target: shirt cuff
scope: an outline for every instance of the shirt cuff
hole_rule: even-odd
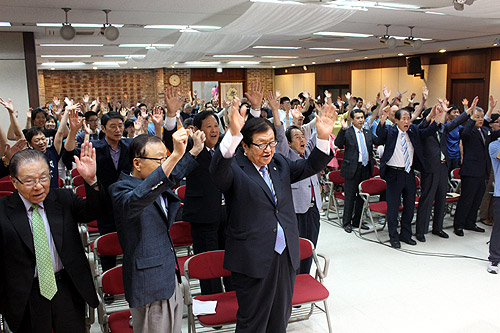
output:
[[[235,136],[232,136],[230,131],[228,131],[224,136],[219,146],[223,157],[227,159],[231,158],[234,156],[236,149],[243,138],[243,134],[239,133]]]
[[[328,155],[330,154],[330,139],[326,140],[317,138],[316,142],[316,146],[319,150]]]
[[[167,131],[170,131],[176,128],[177,122],[176,117],[167,117],[165,123],[165,127]]]
[[[261,116],[260,109],[255,109],[251,108],[250,111],[250,113],[253,117],[258,118]]]
[[[485,120],[489,122],[493,121],[492,120],[491,117],[490,117],[486,115],[484,116],[484,120]]]

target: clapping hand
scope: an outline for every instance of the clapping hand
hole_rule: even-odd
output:
[[[74,155],[75,162],[79,173],[87,183],[87,184],[91,185],[97,182],[96,171],[96,155],[95,148],[93,148],[91,142],[87,141],[82,144],[81,149],[80,158]]]
[[[329,104],[324,107],[321,116],[316,115],[317,123],[316,121],[317,136],[319,139],[328,140],[330,135],[332,132],[334,124],[337,119],[338,113],[337,108],[333,104]]]

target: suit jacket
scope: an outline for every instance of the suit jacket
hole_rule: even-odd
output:
[[[17,191],[9,196],[0,198],[0,260],[0,264],[3,269],[0,275],[0,311],[8,323],[11,329],[16,330],[20,324],[34,281],[36,260],[34,249],[33,237],[25,207]],[[65,270],[81,297],[92,307],[97,308],[98,301],[89,264],[84,251],[78,229],[78,223],[87,223],[97,218],[103,211],[102,192],[93,190],[86,184],[87,199],[83,199],[66,189],[51,189],[44,202],[44,206],[47,216],[55,246]]]
[[[486,126],[482,126],[480,129],[484,136],[485,140],[483,141],[481,134],[475,127],[475,121],[470,118],[461,130],[460,135],[463,147],[463,159],[462,166],[460,170],[460,175],[463,176],[474,177],[488,179],[491,167],[490,162],[488,148],[489,143],[497,139],[500,134],[500,130],[494,131],[492,132],[490,128]]]
[[[218,223],[221,215],[221,210],[224,209],[221,205],[222,195],[221,191],[217,188],[210,174],[209,169],[212,157],[209,151],[204,147],[195,159],[196,167],[189,172],[186,172],[186,189],[183,210],[182,220],[193,223],[202,223],[207,224]],[[174,131],[164,131],[163,139],[166,146],[171,152],[173,149],[172,135]],[[186,155],[192,147],[194,143],[189,138],[186,150]],[[215,150],[218,146],[218,143],[214,148]]]
[[[387,126],[385,124],[379,123],[376,133],[379,139],[379,144],[385,144],[384,152],[380,162],[380,175],[384,180],[387,164],[387,163],[391,158],[394,152],[399,131],[397,125]],[[411,124],[407,132],[409,138],[414,148],[413,164],[411,165],[418,170],[422,170],[423,156],[423,150],[421,142],[421,138],[427,137],[437,130],[437,124],[434,122],[426,128],[419,130],[418,126],[414,124]]]
[[[451,162],[450,161],[448,153],[447,138],[448,133],[453,130],[469,118],[469,116],[465,111],[462,114],[451,121],[444,124],[437,125],[439,130],[437,132],[422,139],[423,151],[423,166],[422,173],[434,173],[439,172],[439,167],[441,163],[441,153],[444,154],[447,166],[449,167]],[[424,120],[420,123],[419,128],[425,128],[430,125]],[[437,138],[439,134],[440,139]]]
[[[178,163],[168,179],[160,167],[153,171],[146,179],[142,180],[123,172],[118,182],[110,186],[110,190],[119,240],[124,253],[123,264],[123,279],[126,298],[132,308],[140,306],[161,300],[168,300],[174,292],[176,281],[176,258],[173,244],[169,232],[179,206],[180,200],[170,189],[184,176],[184,172],[193,168],[195,162],[189,153]],[[161,205],[162,195],[167,196],[168,206],[168,217]]]
[[[317,174],[291,184],[293,201],[296,214],[304,214],[309,210],[311,201],[311,183],[314,190],[315,201],[318,211],[322,206],[320,185],[318,176]],[[302,158],[297,152],[289,147],[287,139],[286,140],[284,125],[280,126],[276,126],[278,144],[276,152],[293,161],[301,160]],[[316,144],[316,132],[307,142],[304,158],[309,157]]]
[[[343,161],[341,167],[340,175],[345,178],[352,179],[356,173],[359,157],[359,150],[357,140],[357,135],[353,126],[351,126],[345,130],[341,129],[337,135],[335,142],[336,146],[341,149],[345,149]],[[364,128],[362,128],[368,153],[368,160],[369,174],[372,175],[373,171],[373,145],[379,143],[379,138],[374,136],[372,132]]]
[[[299,242],[298,225],[293,205],[291,184],[316,174],[322,170],[333,157],[333,152],[328,156],[315,147],[308,159],[292,161],[276,153],[268,166],[269,171],[277,199],[277,206],[275,204],[272,193],[264,180],[253,164],[244,154],[241,150],[237,151],[234,158],[224,159],[219,147],[215,153],[210,166],[210,171],[218,188],[225,194],[228,214],[228,226],[226,230],[226,251],[224,261],[224,267],[230,271],[237,272],[256,278],[262,278],[266,276],[270,268],[274,254],[274,249],[276,238],[277,220],[281,225],[285,234],[287,246],[293,268],[298,270],[299,262]]]

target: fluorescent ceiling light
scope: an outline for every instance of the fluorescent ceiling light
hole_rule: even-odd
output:
[[[173,44],[163,44],[159,43],[161,44],[151,44],[151,46],[160,48],[163,47],[172,47],[175,45]]]
[[[0,27],[10,27],[11,25],[11,23],[9,22],[0,22]]]
[[[108,58],[128,58],[126,59],[133,58],[144,58],[147,56],[145,55],[103,55],[103,57]]]
[[[333,32],[325,31],[322,31],[318,32],[312,34],[314,35],[329,36],[340,37],[358,37],[362,38],[371,37],[374,35],[370,34],[353,33],[345,32]]]
[[[329,51],[349,51],[353,49],[347,48],[326,48],[328,47],[323,48],[319,47],[320,48],[308,48],[311,50],[318,50],[322,51],[320,50]]]
[[[256,65],[260,63],[260,61],[230,61],[226,64],[231,65]]]
[[[305,5],[302,3],[294,1],[280,0],[250,0],[251,2],[260,3],[266,3],[283,4],[300,5]]]
[[[403,4],[399,3],[395,3],[377,2],[377,6],[390,7],[405,9],[418,9],[421,7],[416,5]]]
[[[92,56],[90,55],[41,55],[42,58],[89,58]]]
[[[214,58],[252,58],[255,56],[251,55],[213,55]]]
[[[363,1],[341,0],[338,0],[327,3],[326,6],[335,6],[339,7],[341,6],[346,7],[343,9],[347,9],[366,8],[374,8],[395,10],[410,9],[419,9],[421,6],[398,3],[381,2],[369,1]]]
[[[297,47],[279,46],[255,46],[252,48],[261,49],[293,49],[299,49],[302,47]]]
[[[192,65],[196,66],[201,65],[218,65],[221,63],[219,62],[201,61],[189,61],[184,63],[186,65]]]
[[[438,15],[442,15],[442,16],[446,15],[445,13],[435,12],[429,11],[424,12],[427,14]]]
[[[160,29],[177,30],[181,30],[186,29],[189,27],[195,29],[196,29],[217,30],[221,28],[220,26],[197,25],[147,25],[143,27],[146,29]]]
[[[119,47],[123,47],[140,48],[145,48],[151,46],[151,44],[119,44]]]
[[[43,66],[54,67],[68,67],[79,66],[83,66],[86,64],[82,62],[46,62],[48,63],[44,63],[40,64]]]
[[[71,23],[71,26],[75,28],[101,28],[105,25],[101,24],[81,23]],[[41,27],[60,27],[64,24],[60,23],[36,23],[36,26]],[[120,28],[124,26],[124,24],[110,24],[115,27]]]
[[[101,47],[104,45],[102,44],[72,44],[66,43],[68,44],[41,44],[38,46],[45,47]]]
[[[279,59],[294,59],[299,57],[297,56],[262,56],[262,58]]]
[[[200,31],[199,31],[188,26],[188,27],[185,28],[180,30],[181,33],[200,33]]]

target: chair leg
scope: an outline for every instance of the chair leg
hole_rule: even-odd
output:
[[[331,333],[332,333],[332,327],[329,312],[327,301],[327,299],[326,298],[323,302],[324,304],[327,321],[328,327],[328,332]]]

